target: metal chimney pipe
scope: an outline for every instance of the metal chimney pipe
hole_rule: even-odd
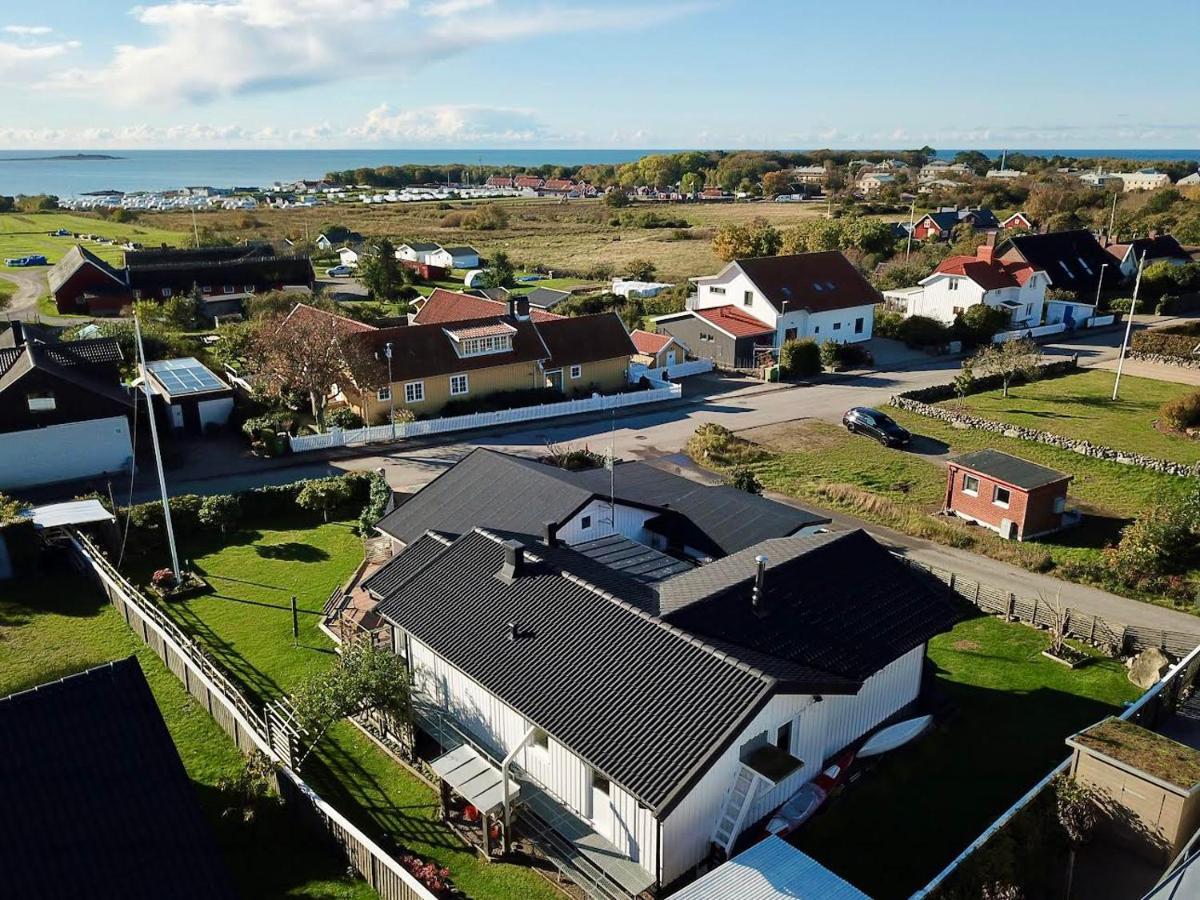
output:
[[[768,557],[761,554],[755,557],[756,567],[755,581],[752,591],[752,609],[759,616],[766,614],[765,584],[765,575]]]

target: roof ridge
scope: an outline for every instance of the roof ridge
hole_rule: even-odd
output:
[[[622,610],[657,626],[668,633],[704,651],[725,663],[756,676],[771,686],[778,681],[762,670],[724,652],[693,634],[677,627],[657,616],[651,614],[580,576],[554,565],[544,556],[527,550],[534,561],[552,565],[559,576],[612,603]],[[481,526],[477,526],[474,531],[502,545],[505,539]]]

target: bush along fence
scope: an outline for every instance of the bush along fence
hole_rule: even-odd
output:
[[[1069,757],[1055,767],[999,817],[974,841],[927,884],[911,896],[908,900],[923,900],[945,896],[952,893],[956,896],[979,895],[972,885],[964,883],[968,869],[966,865],[976,854],[986,853],[988,843],[1004,830],[1013,826],[1014,820],[1042,798],[1047,790],[1051,789],[1056,777],[1069,771],[1071,761]],[[1175,713],[1181,698],[1194,687],[1200,674],[1200,646],[1196,646],[1138,699],[1117,717],[1153,730]],[[986,873],[988,866],[976,867]]]
[[[898,555],[906,564],[926,573],[946,585],[957,595],[985,613],[1004,616],[1009,619],[1049,629],[1055,628],[1060,614],[1065,635],[1105,650],[1110,656],[1129,656],[1151,648],[1157,648],[1177,658],[1186,656],[1200,645],[1200,626],[1195,633],[1128,626],[1108,621],[1098,616],[1065,607],[1057,610],[1052,602],[1042,597],[1018,597],[1015,593],[991,586],[947,570]]]
[[[290,446],[293,453],[351,445],[391,441],[464,430],[469,430],[591,412],[612,410],[637,405],[678,399],[683,395],[680,385],[654,382],[652,389],[609,395],[594,395],[590,397],[536,405],[506,410],[352,429],[333,428],[320,434],[294,436],[290,438]]]
[[[1173,332],[1169,330],[1141,331],[1133,335],[1130,346],[1131,358],[1143,359],[1177,365],[1192,366],[1200,366],[1200,336]]]
[[[82,573],[91,576],[137,636],[150,647],[245,754],[260,751],[278,765],[276,775],[278,793],[288,808],[333,841],[366,882],[385,900],[438,900],[413,875],[314,791],[290,768],[298,748],[298,733],[291,725],[290,703],[284,696],[260,709],[245,696],[206,653],[110,564],[100,551],[81,533],[72,531],[69,540],[73,562]]]
[[[962,411],[931,405],[936,402],[957,396],[954,385],[948,384],[920,389],[893,396],[889,402],[892,406],[945,422],[954,426],[974,429],[1053,446],[1092,458],[1134,466],[1154,472],[1182,477],[1200,476],[1200,463],[1192,464],[1180,463],[1096,444],[1083,439],[1068,438],[1051,432],[1000,422]],[[1040,372],[1040,378],[1056,377],[1077,370],[1077,365],[1074,360],[1045,365]],[[1000,387],[1000,380],[989,377],[978,380],[974,394]]]

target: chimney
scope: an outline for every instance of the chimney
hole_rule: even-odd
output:
[[[982,261],[989,263],[994,262],[997,235],[995,231],[987,233],[984,243],[977,248],[977,257]]]
[[[765,592],[765,574],[768,561],[767,556],[760,554],[755,557],[756,567],[755,581],[752,591],[752,608],[755,614],[759,616],[765,615],[767,611]]]
[[[528,297],[524,296],[516,297],[510,296],[508,299],[508,314],[513,318],[519,321],[525,321],[530,319],[530,309]]]
[[[509,641],[516,641],[520,635],[518,624],[515,622],[508,622],[506,626]]]
[[[19,320],[14,320],[10,321],[10,326],[13,338],[13,347],[19,347],[23,346],[25,342],[25,338],[23,330],[23,323]]]
[[[551,547],[557,546],[557,525],[552,522],[545,522],[543,528],[543,542],[546,546]]]
[[[504,551],[504,561],[496,577],[507,584],[511,584],[523,575],[525,563],[524,554],[524,546],[518,540],[508,540],[503,543]]]

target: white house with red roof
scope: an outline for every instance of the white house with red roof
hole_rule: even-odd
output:
[[[1042,322],[1048,278],[1045,272],[1023,262],[1005,262],[995,257],[995,240],[992,234],[986,243],[979,247],[975,256],[955,256],[942,261],[930,276],[922,279],[918,286],[883,292],[887,304],[907,316],[922,315],[950,325],[971,306],[983,304],[1005,311],[1009,316],[1010,327],[1014,329],[1039,326]]]

